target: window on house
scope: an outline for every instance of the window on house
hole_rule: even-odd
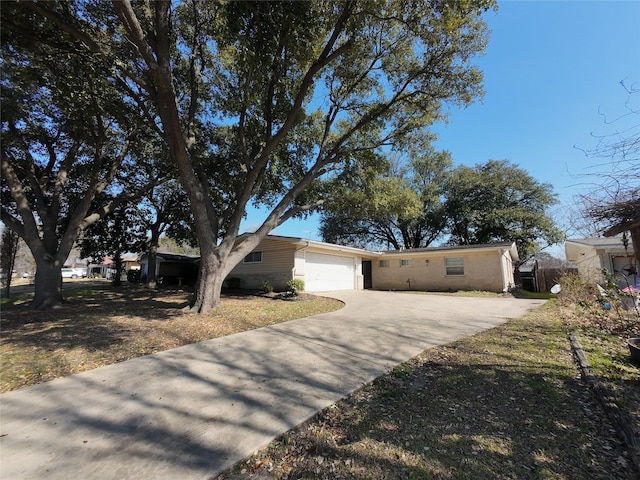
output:
[[[379,268],[389,268],[389,260],[379,260]]]
[[[254,251],[247,255],[244,259],[244,263],[257,263],[262,262],[262,252],[260,251]]]
[[[401,259],[400,262],[400,267],[408,267],[412,264],[411,263],[410,259]]]
[[[447,276],[464,275],[464,257],[445,257],[445,267]]]

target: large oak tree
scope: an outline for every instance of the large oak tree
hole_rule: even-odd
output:
[[[221,2],[198,0],[131,3],[127,1],[73,3],[63,12],[53,4],[27,3],[23,6],[74,37],[88,55],[112,61],[111,82],[119,87],[124,100],[134,105],[164,139],[189,199],[201,255],[200,274],[192,309],[203,312],[218,305],[222,283],[231,269],[273,229],[291,217],[310,211],[323,202],[322,189],[315,189],[316,181],[332,172],[354,167],[364,152],[373,152],[402,142],[406,135],[440,120],[443,101],[466,105],[480,94],[481,73],[471,64],[474,56],[484,50],[488,32],[480,15],[495,4],[490,0],[461,0],[453,2],[384,0]],[[271,207],[261,226],[239,244],[236,240],[247,206],[253,202]]]
[[[95,199],[114,185],[138,129],[136,123],[129,122],[129,114],[108,81],[109,68],[85,52],[75,39],[20,5],[8,2],[2,5],[2,71],[1,220],[10,229],[22,238],[30,250],[36,263],[34,308],[49,308],[62,302],[61,270],[74,244],[84,229],[104,216],[116,206],[129,198],[132,192],[120,182],[120,195],[108,202],[96,204]]]

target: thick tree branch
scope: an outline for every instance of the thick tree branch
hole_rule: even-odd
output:
[[[19,230],[14,230],[18,234],[22,233],[21,237],[26,240],[29,238],[39,238],[38,229],[35,219],[33,215],[31,206],[23,189],[22,184],[19,179],[10,163],[3,157],[1,165],[1,170],[10,192],[11,196],[16,203],[16,210],[22,221],[22,228]],[[4,215],[8,221],[7,225],[15,225],[15,220],[13,223],[10,218]],[[4,207],[1,211],[5,212]]]
[[[145,34],[138,20],[131,4],[129,0],[114,0],[112,3],[117,14],[123,23],[124,26],[129,35],[129,40],[135,45],[147,64],[151,69],[160,68],[157,62],[151,47],[146,39]],[[156,4],[156,11],[160,10]],[[162,3],[158,0],[157,4]],[[161,2],[166,4],[167,2]]]
[[[271,154],[290,130],[295,125],[305,99],[309,90],[313,85],[315,75],[351,48],[351,42],[347,41],[337,48],[335,46],[338,40],[343,33],[347,23],[352,14],[356,4],[356,1],[348,1],[343,4],[341,13],[323,50],[314,63],[309,67],[302,80],[294,99],[293,104],[283,124],[266,145],[248,173],[241,193],[237,197],[237,208],[230,220],[229,231],[237,233],[245,210],[246,205],[265,171],[266,166]],[[273,220],[264,223],[273,223]]]

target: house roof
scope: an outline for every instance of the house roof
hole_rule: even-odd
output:
[[[157,258],[165,260],[165,261],[180,262],[198,261],[201,256],[166,253],[162,253],[157,253]],[[148,259],[148,254],[145,253],[140,257],[140,261]]]
[[[266,239],[278,240],[301,246],[310,246],[328,250],[352,253],[366,257],[374,258],[386,255],[413,255],[429,253],[440,253],[449,251],[464,252],[462,251],[502,250],[507,249],[510,253],[513,260],[516,261],[519,259],[516,247],[514,242],[503,242],[490,244],[486,244],[455,246],[433,247],[399,250],[380,251],[376,252],[358,248],[338,245],[314,240],[310,240],[299,237],[293,237],[274,235],[267,235]],[[241,237],[248,234],[244,233]]]
[[[575,244],[588,246],[596,248],[606,248],[617,247],[624,248],[621,237],[596,237],[592,238],[570,239],[566,239],[566,243],[570,243]],[[632,242],[629,238],[629,246],[632,246]]]
[[[313,240],[306,239],[299,237],[294,237],[275,235],[267,235],[265,239],[287,242],[288,243],[303,247],[314,247],[337,252],[351,253],[368,257],[377,257],[381,255],[381,252],[374,252],[367,250],[354,247],[345,246]],[[248,234],[246,233],[239,236],[239,238]]]
[[[579,255],[590,251],[603,250],[610,253],[615,252],[615,253],[624,254],[625,252],[621,237],[594,237],[592,238],[568,239],[565,242],[565,252],[568,260],[573,260],[574,262]],[[634,251],[631,239],[629,240],[627,252],[631,255]]]
[[[493,250],[508,250],[510,253],[513,260],[517,261],[519,258],[516,247],[515,242],[502,242],[498,243],[469,245],[432,247],[400,250],[391,250],[382,252],[383,255],[409,255],[429,253],[439,253],[453,251],[453,252]]]

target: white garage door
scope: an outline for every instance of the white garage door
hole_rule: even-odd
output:
[[[349,290],[354,289],[355,277],[354,259],[351,257],[347,257],[307,252],[305,258],[305,290],[310,291]]]

